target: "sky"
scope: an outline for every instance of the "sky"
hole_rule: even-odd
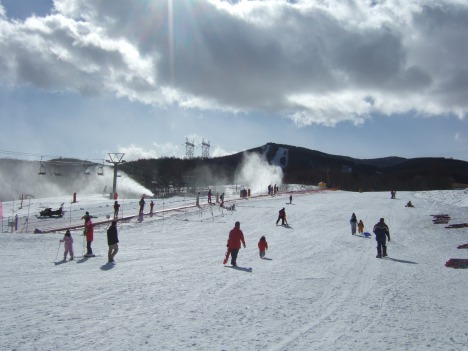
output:
[[[169,156],[186,157],[186,140],[195,145],[194,156],[202,156],[202,142],[210,143],[210,157],[222,156],[274,142],[357,158],[400,157],[450,157],[468,161],[468,43],[465,38],[468,27],[468,2],[461,0],[365,0],[359,1],[289,0],[143,0],[139,1],[113,0],[111,6],[106,1],[86,0],[0,0],[0,156],[32,159],[64,157],[101,161],[110,153],[125,153],[124,160]]]
[[[78,203],[70,204],[70,196],[33,198],[20,208],[17,201],[3,202],[5,229],[8,217],[18,214],[20,220],[17,232],[0,234],[0,300],[2,304],[0,343],[2,350],[83,350],[114,351],[127,350],[253,351],[390,350],[394,351],[423,350],[436,351],[465,350],[468,343],[466,307],[468,303],[466,269],[455,269],[444,266],[451,258],[468,259],[468,250],[457,247],[468,243],[466,229],[445,229],[446,224],[434,224],[432,214],[450,214],[449,224],[466,223],[467,191],[398,192],[393,201],[388,192],[307,191],[304,187],[292,186],[275,197],[255,192],[249,200],[239,200],[238,193],[226,192],[228,204],[236,203],[236,211],[226,211],[217,206],[208,206],[205,193],[197,208],[194,197],[157,199],[153,214],[137,218],[139,197],[120,199],[120,217],[133,217],[118,223],[119,250],[112,265],[108,263],[106,234],[107,224],[96,225],[113,214],[113,201],[99,194],[78,195]],[[96,258],[84,258],[82,228],[71,229],[75,259],[64,261],[63,229],[55,233],[31,234],[36,227],[44,230],[83,224],[82,216],[87,209],[96,218],[92,248]],[[353,212],[364,222],[364,232],[372,233],[373,226],[382,216],[389,227],[391,240],[387,245],[388,258],[376,259],[376,242],[373,234],[369,237],[359,233],[352,235],[349,220]],[[239,251],[236,269],[222,263],[225,256],[228,233],[238,220],[247,245]],[[45,207],[57,208],[65,202],[63,218],[38,219],[34,216]],[[278,209],[286,208],[288,226],[275,225]],[[265,259],[260,258],[257,244],[261,236],[265,236],[268,244]],[[407,200],[413,201],[414,208],[405,208]],[[289,205],[290,190],[294,199]],[[185,206],[185,210],[168,210]]]

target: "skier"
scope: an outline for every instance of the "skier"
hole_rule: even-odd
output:
[[[290,195],[289,200],[290,201],[289,204],[292,204],[292,195]]]
[[[151,199],[150,206],[150,213],[152,214],[153,213],[154,203]]]
[[[114,258],[118,251],[118,242],[119,244],[117,229],[116,225],[117,221],[112,221],[112,225],[108,228],[107,233],[107,239],[109,248],[108,251],[108,263],[112,263],[114,262]]]
[[[145,203],[144,196],[142,196],[141,200],[139,202],[140,207],[139,212],[139,214],[143,214]]]
[[[388,226],[384,223],[384,218],[381,218],[379,222],[374,226],[373,231],[376,236],[377,246],[377,254],[376,258],[380,258],[388,256],[387,255],[386,241],[387,237],[389,242],[390,240],[390,234]]]
[[[265,251],[268,250],[268,244],[266,240],[265,236],[262,236],[259,241],[258,244],[260,258],[262,258],[262,260],[265,256]]]
[[[357,220],[355,213],[354,214],[353,212],[350,220],[351,228],[352,235],[355,235],[356,234],[356,230]]]
[[[65,247],[64,255],[64,259],[62,260],[66,261],[67,254],[70,254],[70,261],[74,259],[73,244],[73,237],[72,239],[70,230],[67,230],[63,238],[63,239],[60,240],[60,242],[64,242],[64,249]]]
[[[362,234],[364,230],[364,224],[362,220],[359,220],[358,227],[358,233],[361,233]]]
[[[118,201],[115,201],[114,206],[114,219],[118,218],[119,208],[120,210],[120,204],[118,204]]]
[[[91,257],[95,255],[93,253],[92,251],[91,244],[93,240],[93,236],[94,226],[92,222],[91,217],[89,217],[85,225],[85,229],[87,246],[87,253],[83,256],[87,257]]]
[[[286,224],[285,223],[285,218],[286,214],[285,212],[285,208],[283,207],[279,212],[277,222],[276,220],[276,225],[278,225],[278,223],[281,219],[282,222],[282,225]]]
[[[241,243],[242,243],[244,248],[246,248],[246,246],[243,233],[240,229],[240,223],[241,222],[237,221],[235,223],[235,227],[230,231],[227,246],[230,252],[231,256],[231,264],[233,267],[237,267],[236,261],[237,259],[238,253],[241,247]]]
[[[208,194],[208,202],[211,206],[212,202],[211,197],[212,196],[211,189],[209,189]]]

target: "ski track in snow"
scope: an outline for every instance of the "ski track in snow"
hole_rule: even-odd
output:
[[[398,192],[395,200],[390,199],[389,193],[356,193],[336,191],[293,195],[293,206],[285,206],[290,194],[237,201],[235,212],[204,208],[132,220],[118,225],[120,243],[115,265],[107,264],[106,225],[96,227],[93,251],[99,256],[87,259],[82,259],[83,241],[80,229],[72,231],[76,261],[59,262],[63,257],[62,233],[43,234],[3,233],[0,237],[1,286],[0,295],[2,306],[0,345],[2,350],[231,350],[265,350],[269,351],[306,350],[466,350],[468,343],[468,317],[467,270],[446,268],[444,263],[451,257],[467,258],[468,250],[457,250],[456,246],[468,242],[468,229],[445,229],[443,225],[433,224],[431,214],[448,213],[452,218],[451,223],[467,222],[467,193],[460,191]],[[389,258],[375,259],[375,236],[351,235],[349,220],[352,212],[365,222],[365,231],[372,232],[373,225],[383,216],[390,228],[391,241],[388,245]],[[76,210],[59,220],[46,220],[47,225],[81,222],[79,217],[86,210],[102,219],[112,211],[112,201],[95,195],[82,198]],[[225,268],[222,263],[228,233],[238,219],[246,238],[247,248],[239,251],[238,266],[252,268],[251,272]],[[65,202],[66,198],[36,199],[31,202],[31,215],[44,206]],[[257,243],[262,234],[266,236],[269,246],[265,259],[259,259]],[[275,225],[278,209],[286,207],[289,228]],[[138,199],[126,200],[126,215],[136,211]],[[3,203],[4,215],[9,215],[13,203]],[[404,208],[409,199],[416,208]],[[163,206],[157,199],[155,211]],[[170,208],[170,201],[163,205]],[[178,206],[186,200],[178,200]]]

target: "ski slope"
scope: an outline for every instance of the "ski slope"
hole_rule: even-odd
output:
[[[447,268],[444,264],[449,258],[468,258],[468,250],[457,249],[458,245],[468,243],[468,228],[448,229],[442,224],[433,224],[431,214],[447,213],[452,217],[450,223],[468,222],[468,195],[462,191],[398,192],[396,200],[390,200],[390,192],[362,193],[325,191],[293,195],[293,203],[289,205],[289,193],[276,196],[236,200],[236,212],[205,208],[120,222],[118,226],[120,243],[115,265],[107,264],[106,224],[95,229],[93,248],[98,257],[84,259],[82,230],[72,231],[76,261],[60,262],[64,248],[58,244],[64,232],[51,234],[5,233],[0,234],[0,296],[2,309],[0,343],[1,350],[238,350],[293,351],[300,350],[468,350],[468,270]],[[375,237],[351,236],[349,220],[353,211],[364,223],[366,232],[383,216],[390,229],[391,237],[387,259],[376,259]],[[100,195],[81,196],[67,220],[71,223],[86,211],[104,217],[112,214],[112,201]],[[238,219],[248,247],[240,250],[237,270],[222,265],[228,233]],[[51,207],[71,199],[59,197],[51,199],[33,199],[30,204],[31,213],[48,203]],[[257,244],[263,234],[270,245],[264,260],[259,258]],[[275,226],[278,210],[284,206],[290,227]],[[3,204],[4,217],[19,205],[7,202]],[[160,200],[156,200],[155,211],[163,209]],[[138,198],[126,202],[134,205],[136,214]],[[404,207],[410,199],[415,208]],[[170,209],[170,200],[163,205]],[[173,199],[184,204],[184,199]]]

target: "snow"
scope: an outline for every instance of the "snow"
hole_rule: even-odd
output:
[[[205,196],[200,200],[203,207],[155,214],[139,221],[137,217],[118,224],[120,244],[115,266],[107,263],[106,224],[95,228],[93,248],[98,257],[83,259],[83,238],[80,228],[72,231],[76,261],[60,262],[64,246],[58,244],[64,233],[30,234],[37,227],[50,228],[56,226],[80,224],[84,210],[98,216],[95,221],[103,220],[112,213],[113,201],[101,195],[79,195],[77,204],[70,204],[71,196],[25,200],[21,210],[18,202],[3,202],[4,231],[8,216],[18,214],[21,218],[17,233],[0,233],[0,298],[2,308],[0,344],[2,350],[278,350],[468,350],[468,289],[467,270],[444,267],[449,258],[468,258],[468,251],[456,247],[468,242],[468,228],[448,229],[442,224],[433,224],[431,214],[449,213],[452,223],[467,222],[468,196],[462,191],[397,192],[397,198],[391,201],[389,192],[358,193],[339,191],[315,191],[304,194],[293,193],[293,203],[288,205],[290,193],[236,200],[236,211],[220,211],[218,207],[207,208]],[[351,236],[349,220],[353,211],[364,223],[366,232],[383,216],[390,229],[389,258],[377,260],[374,237]],[[239,219],[248,247],[239,251],[238,270],[222,265],[228,233]],[[42,207],[58,207],[64,201],[66,213],[62,219],[32,220]],[[155,211],[195,204],[194,198],[155,200]],[[138,199],[119,199],[125,216],[137,214]],[[265,260],[259,258],[257,244],[263,234],[270,245]],[[290,227],[276,226],[277,211],[285,206]],[[24,218],[29,212],[30,222],[26,231]],[[415,208],[404,208],[410,199]]]

